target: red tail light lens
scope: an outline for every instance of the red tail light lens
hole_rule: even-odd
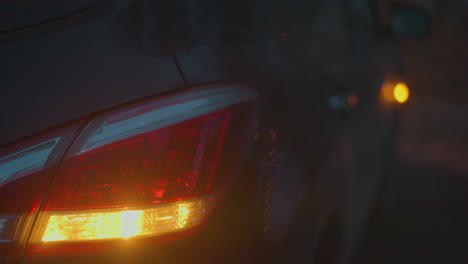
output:
[[[204,116],[154,131],[122,140],[102,146],[69,158],[63,163],[55,186],[55,190],[44,210],[50,211],[55,210],[105,208],[157,204],[191,198],[198,195],[206,194],[210,189],[211,180],[215,171],[225,135],[229,117],[229,111],[222,111],[217,113]]]
[[[144,238],[157,240],[192,230],[205,222],[229,184],[242,155],[242,151],[250,137],[257,112],[257,94],[248,88],[237,86],[214,86],[204,89],[197,89],[161,98],[151,99],[111,111],[93,118],[71,146],[57,170],[52,186],[40,207],[30,240],[28,255],[73,253],[101,249],[108,249],[120,241]]]
[[[60,158],[76,133],[80,124],[63,127],[52,132],[40,135],[35,138],[11,145],[2,149],[0,153],[0,257],[6,257],[11,258],[18,257],[22,252],[33,223],[34,216],[37,211],[38,206],[52,178]]]

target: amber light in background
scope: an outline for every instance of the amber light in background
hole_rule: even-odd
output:
[[[392,103],[397,103],[402,104],[406,103],[409,99],[410,95],[410,92],[408,87],[405,83],[401,82],[396,83],[387,81],[382,85],[381,90],[381,96],[384,101]]]
[[[46,224],[44,232],[40,239],[42,242],[67,241],[84,241],[108,239],[128,239],[132,237],[149,236],[156,236],[185,230],[200,224],[211,211],[213,195],[208,195],[189,200],[162,204],[157,206],[127,210],[122,209],[118,210],[94,211],[70,211],[49,215]]]

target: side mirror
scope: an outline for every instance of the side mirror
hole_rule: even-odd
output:
[[[431,19],[429,15],[423,8],[413,5],[399,3],[401,4],[395,4],[390,7],[388,30],[391,35],[399,39],[416,38],[420,38],[425,36],[429,34],[431,29]]]
[[[377,32],[386,37],[398,39],[422,38],[430,34],[432,25],[432,17],[436,11],[436,7],[433,3],[433,1],[420,2],[419,4],[413,3],[403,0],[393,2],[376,0],[368,0],[373,19]]]

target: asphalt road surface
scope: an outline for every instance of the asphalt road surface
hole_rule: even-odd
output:
[[[358,258],[355,263],[468,263],[468,200],[466,199],[468,191],[468,177],[459,175],[447,173],[423,167],[417,167],[400,164],[388,179],[384,194],[384,199],[380,202],[372,219]]]
[[[386,176],[381,198],[376,207],[356,263],[431,263],[464,264],[468,263],[468,174],[466,156],[468,152],[465,141],[468,129],[464,107],[452,105],[431,104],[426,101],[422,106],[413,106],[404,113],[397,150],[398,161],[391,164],[389,172]]]

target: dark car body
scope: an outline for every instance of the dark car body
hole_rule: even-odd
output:
[[[318,255],[321,238],[329,235],[326,230],[340,230],[331,247],[330,259],[338,258],[348,264],[357,248],[370,211],[378,194],[388,155],[392,154],[395,129],[395,107],[382,104],[376,99],[387,69],[374,68],[375,64],[360,65],[345,73],[336,64],[344,58],[351,64],[373,56],[352,56],[364,48],[348,41],[344,34],[322,32],[319,38],[298,34],[304,18],[309,19],[307,11],[312,4],[296,1],[282,14],[280,5],[263,1],[234,3],[213,1],[156,1],[102,0],[76,2],[72,5],[43,0],[40,5],[27,2],[15,5],[14,1],[2,3],[14,12],[31,12],[36,15],[13,16],[17,20],[1,19],[0,42],[0,99],[1,124],[0,143],[2,148],[32,138],[41,133],[140,100],[184,91],[193,87],[206,87],[228,83],[242,83],[258,91],[262,99],[262,112],[254,142],[239,173],[238,179],[208,222],[194,235],[149,246],[144,243],[137,247],[118,247],[104,254],[74,254],[66,256],[30,257],[25,253],[19,258],[0,261],[15,263],[236,263],[306,262]],[[331,108],[329,98],[345,99],[345,106],[340,109]],[[360,97],[358,106],[348,103],[349,94]],[[322,49],[332,39],[336,52]],[[249,27],[248,19],[254,17],[258,22],[253,29]],[[270,6],[276,8],[272,13],[258,11]],[[301,9],[305,13],[297,17],[291,14]],[[247,9],[251,17],[239,16]]]
[[[188,88],[231,79],[211,73],[202,73],[199,78],[192,78],[192,73],[181,70],[189,68],[188,61],[178,61],[173,32],[180,32],[172,26],[183,22],[167,14],[173,14],[174,6],[170,1],[107,1],[79,1],[69,4],[53,1],[13,3],[1,2],[2,8],[9,17],[2,17],[0,38],[1,78],[1,124],[0,143],[4,148],[23,141],[67,123],[76,122],[85,117],[135,101]],[[264,173],[259,172],[258,165],[251,162],[240,171],[241,176],[205,226],[198,232],[188,237],[149,246],[144,244],[129,249],[117,248],[105,254],[86,253],[63,256],[38,257],[21,256],[13,259],[2,259],[1,263],[146,263],[166,262],[175,263],[217,263],[226,262],[239,263],[256,260],[264,244],[264,219],[258,190]],[[198,59],[194,62],[193,69],[202,68],[210,61]]]

